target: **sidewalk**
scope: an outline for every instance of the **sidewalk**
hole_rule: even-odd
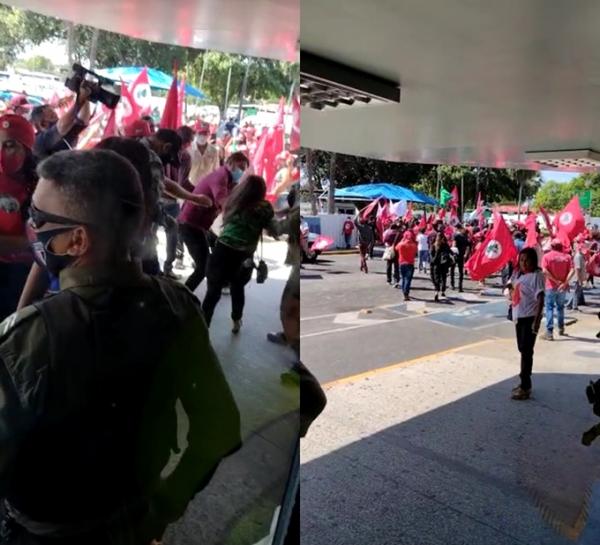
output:
[[[438,545],[600,544],[600,439],[588,449],[581,445],[581,433],[598,422],[585,395],[586,384],[600,375],[600,342],[594,337],[600,328],[595,309],[589,308],[568,331],[569,336],[552,342],[538,340],[534,360],[533,399],[522,403],[510,400],[510,390],[518,384],[519,360],[515,339],[491,339],[328,384],[328,406],[311,430],[302,447],[302,541],[303,545],[340,544]]]

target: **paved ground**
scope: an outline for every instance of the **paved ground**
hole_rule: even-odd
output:
[[[265,259],[269,266],[269,278],[265,284],[257,285],[254,278],[246,289],[246,305],[243,328],[238,337],[231,334],[230,310],[230,297],[224,295],[216,310],[211,329],[211,337],[241,412],[244,447],[222,463],[209,486],[192,501],[183,520],[170,528],[164,541],[165,545],[253,545],[270,533],[273,516],[283,496],[298,435],[299,388],[281,384],[280,374],[290,369],[294,358],[290,350],[269,343],[265,338],[266,332],[280,330],[279,301],[290,270],[283,265],[287,248],[285,243],[265,242]],[[191,263],[186,257],[187,270],[179,271],[183,281],[192,272]],[[159,258],[164,259],[164,239],[160,232]],[[196,292],[202,300],[205,288],[204,282]]]
[[[593,306],[568,328],[569,337],[552,342],[537,341],[534,365],[534,398],[526,403],[509,400],[511,388],[517,384],[518,358],[512,325],[505,321],[506,306],[493,288],[483,296],[469,290],[461,300],[452,296],[449,303],[434,305],[425,279],[417,279],[416,302],[404,308],[397,291],[385,285],[382,262],[370,262],[374,274],[365,275],[355,272],[357,256],[333,256],[323,263],[306,267],[302,281],[302,356],[306,364],[326,383],[329,405],[310,431],[302,446],[302,543],[306,545],[371,543],[397,545],[600,544],[600,441],[588,449],[580,444],[581,433],[597,422],[585,397],[586,382],[600,374],[597,333],[600,292],[586,294]]]

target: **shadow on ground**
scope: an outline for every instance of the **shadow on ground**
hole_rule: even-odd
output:
[[[535,398],[525,402],[510,401],[509,394],[517,379],[500,382],[446,405],[371,435],[368,423],[353,416],[351,408],[342,416],[324,413],[323,418],[331,419],[326,427],[340,444],[345,434],[364,435],[362,439],[325,455],[303,463],[301,472],[302,516],[302,545],[340,544],[417,545],[564,545],[568,544],[591,545],[600,543],[600,439],[590,449],[580,445],[581,434],[597,422],[585,397],[585,387],[591,377],[574,374],[535,374],[534,379]],[[432,388],[448,388],[440,384],[425,388],[421,395],[428,396]],[[407,387],[407,399],[418,394]],[[401,414],[402,408],[390,406],[389,410]]]

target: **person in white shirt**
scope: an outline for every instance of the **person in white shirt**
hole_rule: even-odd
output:
[[[582,252],[581,243],[576,242],[574,247],[573,266],[573,270],[571,275],[575,281],[575,288],[571,295],[569,300],[566,305],[566,308],[578,311],[578,304],[586,304],[583,300],[583,288],[587,279],[588,275],[586,267],[586,259]]]
[[[430,262],[430,257],[429,248],[428,237],[425,233],[425,229],[421,229],[418,234],[416,239],[418,247],[418,271],[421,272],[427,273],[427,268]]]
[[[208,123],[201,122],[197,122],[194,128],[196,133],[194,140],[189,150],[191,158],[191,168],[189,178],[192,185],[196,186],[199,180],[218,169],[220,165],[219,158],[219,152],[216,146],[209,143],[210,133],[210,127]]]

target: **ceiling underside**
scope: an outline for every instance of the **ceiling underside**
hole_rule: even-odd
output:
[[[301,0],[301,49],[399,83],[401,87],[401,103],[329,108],[319,111],[302,108],[302,145],[308,147],[396,161],[522,168],[541,168],[524,156],[526,151],[600,148],[600,3],[595,0],[371,0]]]
[[[5,0],[10,5],[70,21],[156,42],[270,58],[293,62],[298,60],[299,16],[299,0],[104,0],[96,1],[74,0]]]

